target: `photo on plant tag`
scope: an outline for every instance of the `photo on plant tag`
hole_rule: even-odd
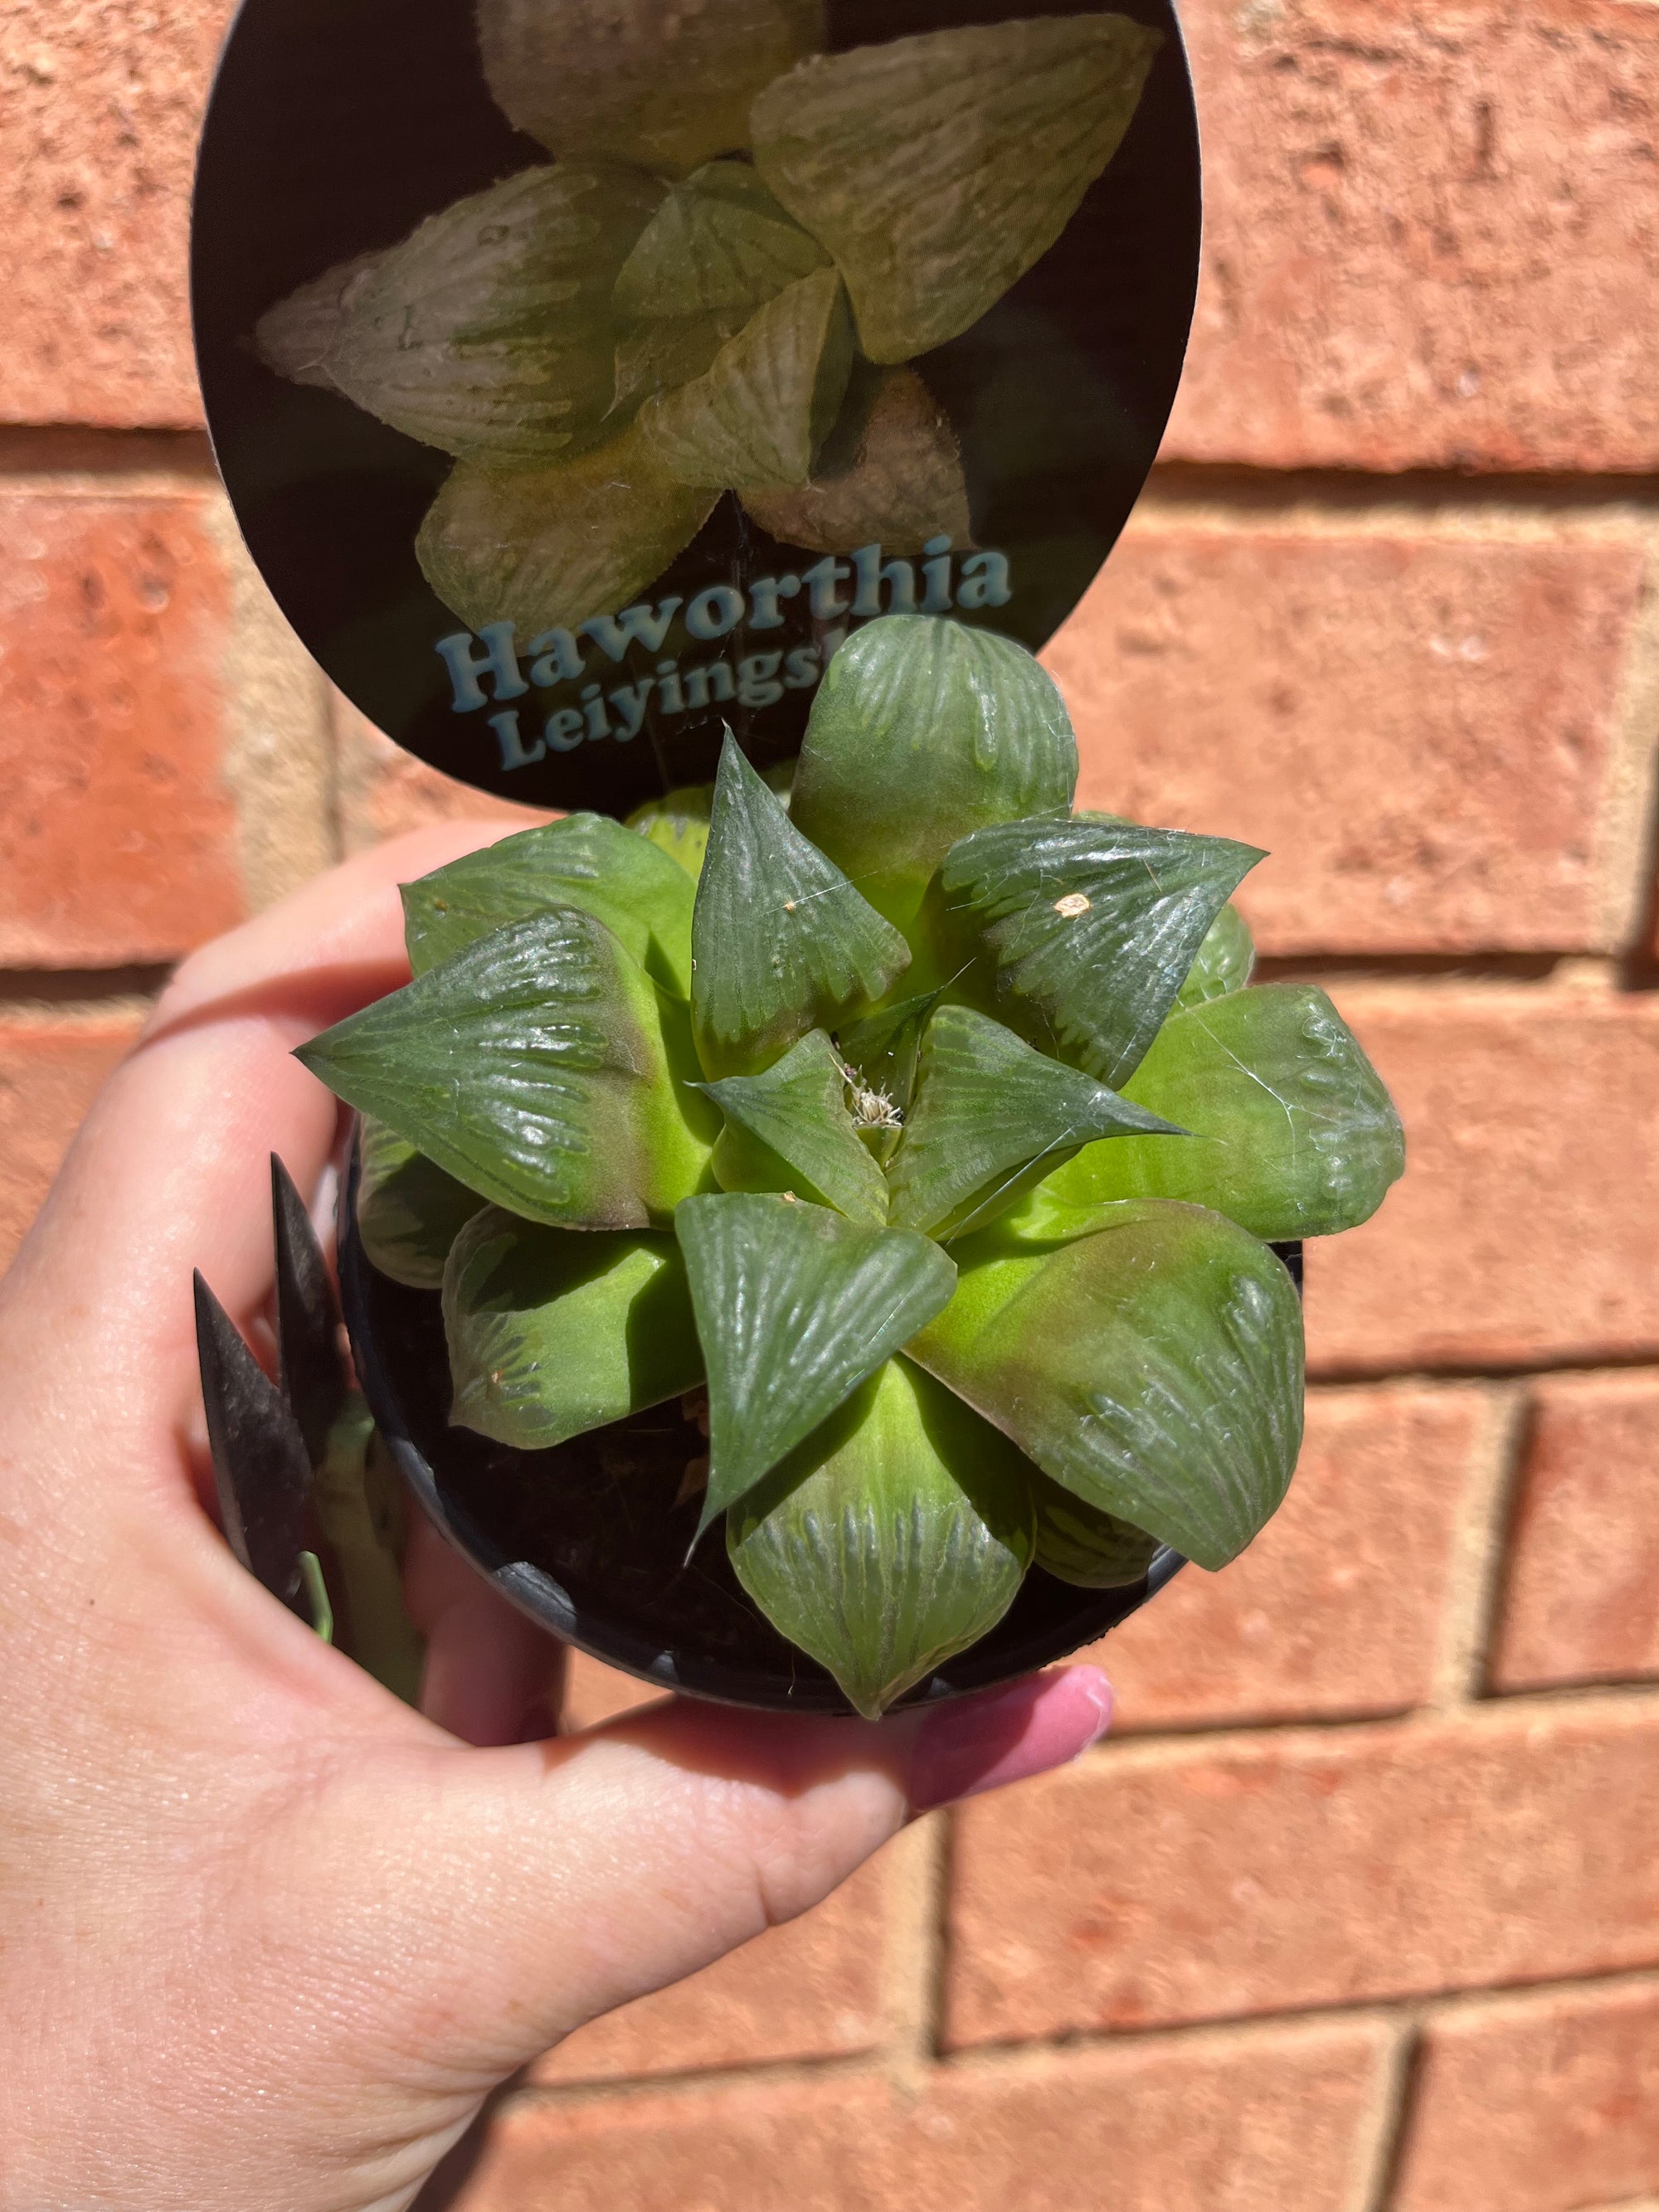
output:
[[[878,10],[864,0],[726,0],[684,14],[631,0],[365,0],[347,10],[246,0],[222,64],[198,172],[195,240],[198,335],[211,429],[241,527],[281,605],[336,682],[380,728],[443,770],[506,796],[619,812],[712,776],[726,726],[762,767],[793,755],[829,659],[858,627],[887,612],[945,615],[1041,646],[1078,601],[1121,530],[1157,449],[1179,376],[1195,287],[1200,185],[1189,80],[1168,0],[1034,12],[973,0]]]

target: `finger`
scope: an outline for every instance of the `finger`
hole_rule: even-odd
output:
[[[112,1078],[78,1135],[40,1219],[0,1294],[0,1346],[9,1374],[58,1403],[71,1372],[82,1421],[128,1438],[171,1429],[195,1393],[195,1353],[190,1273],[198,1266],[232,1313],[245,1315],[267,1293],[271,1278],[269,1154],[280,1153],[303,1191],[313,1187],[334,1141],[336,1108],[331,1095],[290,1056],[294,1044],[407,977],[396,886],[502,834],[500,823],[443,824],[364,854],[187,961],[135,1054]]]
[[[478,2091],[588,2019],[685,1975],[823,1898],[915,1812],[1066,1762],[1098,1739],[1110,1719],[1110,1687],[1094,1668],[1076,1667],[880,1723],[785,1718],[679,1701],[625,1717],[584,1737],[469,1757],[445,1787],[426,1776],[400,1799],[394,1814],[403,1860],[392,1880],[404,1921],[386,1937],[423,1964],[410,1994],[416,2017],[453,2024],[441,2058],[447,2068],[472,2068]],[[389,1811],[382,1796],[377,1809],[384,1836]]]
[[[422,1714],[463,1741],[476,1747],[512,1746],[555,1734],[562,1692],[566,1653],[561,1643],[513,1607],[422,1516],[412,1525],[404,1565],[404,1595],[410,1618],[427,1641],[420,1701]]]

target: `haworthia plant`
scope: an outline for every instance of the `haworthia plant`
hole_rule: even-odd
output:
[[[509,121],[546,149],[550,160],[429,215],[411,234],[323,270],[263,313],[248,338],[269,369],[348,400],[459,461],[417,536],[418,560],[434,592],[467,623],[572,628],[637,598],[694,542],[719,497],[736,493],[760,527],[788,544],[833,556],[877,544],[900,558],[972,547],[974,525],[957,433],[912,362],[972,328],[1054,246],[1128,132],[1163,41],[1158,32],[1109,11],[953,27],[829,53],[826,0],[476,0],[477,41],[487,87]]]
[[[414,982],[302,1048],[302,1058],[365,1115],[359,1220],[374,1263],[416,1287],[441,1285],[457,1421],[504,1449],[546,1449],[701,1388],[708,1425],[671,1512],[694,1550],[720,1520],[747,1598],[865,1713],[878,1713],[994,1628],[1030,1572],[1098,1589],[1139,1583],[1162,1545],[1218,1570],[1249,1542],[1284,1497],[1302,1433],[1303,1345],[1297,1291],[1269,1242],[1331,1232],[1364,1219],[1401,1169],[1400,1127],[1376,1074],[1325,995],[1306,985],[1249,986],[1250,939],[1229,895],[1259,854],[1230,842],[1070,813],[1076,746],[1059,696],[1025,654],[931,617],[887,617],[844,647],[817,702],[789,800],[728,741],[714,787],[670,793],[628,829],[585,816],[507,840],[405,890]]]

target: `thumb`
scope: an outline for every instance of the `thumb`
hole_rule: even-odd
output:
[[[917,1812],[1071,1761],[1104,1734],[1111,1712],[1111,1687],[1093,1667],[1074,1667],[880,1723],[759,1715],[681,1701],[645,1710],[578,1737],[457,1755],[449,1788],[416,1790],[400,1826],[412,1872],[401,1899],[428,1920],[413,1942],[405,1919],[402,1955],[420,1957],[425,1989],[414,2018],[442,2022],[443,2047],[419,2054],[482,2091],[592,2018],[686,1975],[822,1899]]]

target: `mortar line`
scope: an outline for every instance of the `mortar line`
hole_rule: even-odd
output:
[[[1396,2197],[1422,2067],[1425,2006],[1402,2012],[1398,2033],[1384,2056],[1376,2088],[1371,2124],[1360,2151],[1352,2200],[1354,2212],[1389,2212]]]

